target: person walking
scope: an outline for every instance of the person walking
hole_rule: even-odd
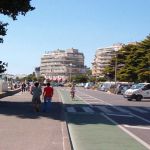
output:
[[[34,85],[31,90],[31,92],[32,96],[33,94],[32,99],[33,106],[36,112],[39,112],[40,110],[41,98],[40,97],[42,94],[42,90],[40,86],[39,87],[39,82],[35,82]]]
[[[26,91],[26,84],[23,82],[21,86],[22,93]]]
[[[49,109],[51,105],[51,101],[53,96],[53,91],[54,93],[53,87],[51,87],[49,81],[46,85],[46,87],[45,87],[43,92],[44,104],[43,110],[45,113],[48,109],[48,107]]]

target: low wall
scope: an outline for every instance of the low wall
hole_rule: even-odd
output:
[[[0,98],[3,98],[4,97],[13,95],[21,91],[20,87],[19,89],[12,90],[0,93]]]
[[[8,90],[8,83],[6,81],[0,80],[0,93],[3,92],[9,91]]]

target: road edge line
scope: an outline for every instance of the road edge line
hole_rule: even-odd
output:
[[[150,145],[148,144],[138,137],[122,126],[120,125],[115,121],[106,115],[104,114],[102,114],[103,116],[114,124],[116,125],[122,130],[126,133],[137,141],[149,150],[150,150]]]

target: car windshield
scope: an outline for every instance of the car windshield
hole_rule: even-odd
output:
[[[132,85],[133,86],[129,89],[139,89],[143,87],[144,87],[145,84],[136,84]]]

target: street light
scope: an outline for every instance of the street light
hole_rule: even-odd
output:
[[[126,52],[127,51],[121,51],[121,53],[117,50],[115,50],[115,87],[117,83],[117,69],[124,66],[124,64],[120,64],[120,61],[118,65],[118,58]]]
[[[119,50],[115,49],[115,69],[114,67],[115,71],[114,69],[115,73],[115,80],[114,78],[115,84],[115,89],[114,93],[116,93],[117,85],[117,75],[118,61],[118,51]]]
[[[116,88],[117,78],[117,58],[118,56],[116,52],[115,59],[115,86]]]
[[[70,68],[69,71],[70,69],[70,80],[69,78],[71,84],[72,72],[72,63],[69,64]]]

